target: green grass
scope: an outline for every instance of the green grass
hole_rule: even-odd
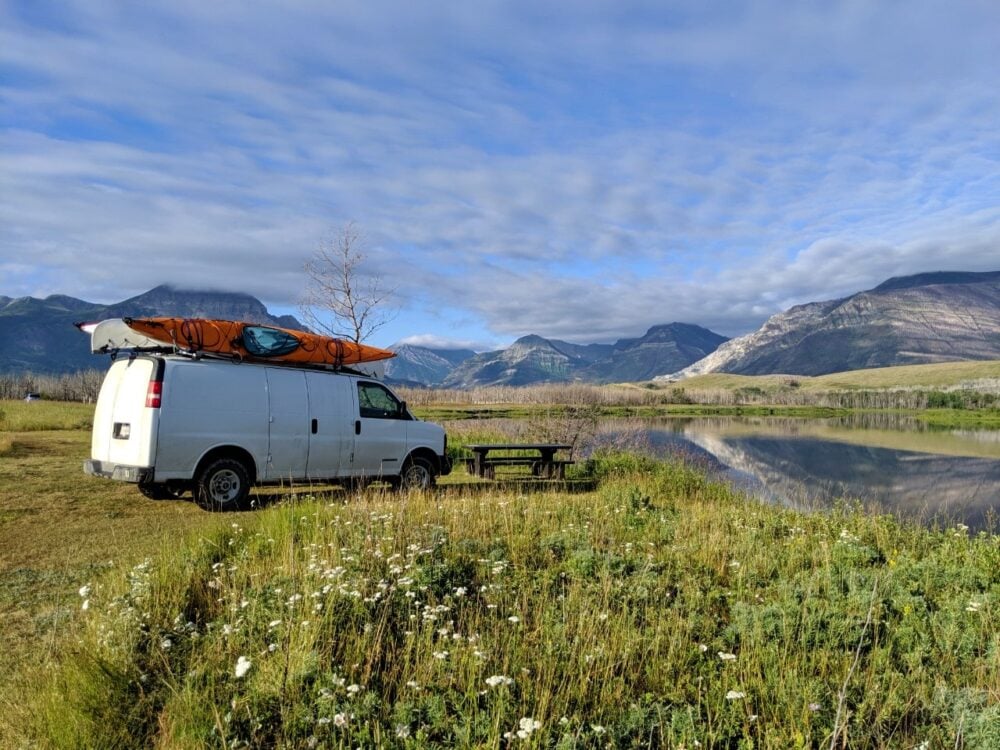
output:
[[[461,492],[438,495],[324,497],[225,519],[223,527],[203,528],[184,544],[161,543],[147,562],[91,571],[78,639],[63,643],[57,669],[28,671],[17,700],[0,707],[11,743],[56,747],[677,747],[905,747],[996,747],[1000,737],[1000,640],[996,604],[1000,595],[1000,536],[969,537],[961,528],[930,531],[850,511],[805,515],[750,502],[689,467],[618,455],[589,466],[599,486],[590,493]]]
[[[27,402],[6,400],[0,402],[0,435],[4,432],[29,432],[53,430],[67,430],[90,429],[93,423],[94,405],[70,402],[44,401]]]

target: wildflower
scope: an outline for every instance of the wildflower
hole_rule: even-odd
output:
[[[982,605],[981,601],[974,600],[970,600],[967,607],[965,611],[974,613],[979,611]]]
[[[735,661],[737,657],[732,653],[722,652],[718,652],[718,657],[723,661]]]
[[[511,615],[513,616],[507,617],[508,621],[514,624],[516,624],[520,622],[520,618],[515,615]]]
[[[327,717],[319,717],[321,718],[317,719],[317,724],[323,726],[327,725],[327,724],[331,723],[331,719]]]
[[[414,680],[411,680],[406,683],[406,687],[415,690],[421,690],[420,686],[418,682]]]
[[[594,734],[600,736],[606,734],[606,728],[602,725],[591,724],[591,729]]]
[[[348,722],[348,714],[340,712],[334,715],[333,719],[333,723],[338,727],[345,727]]]
[[[444,651],[439,651],[433,652],[433,658],[443,661],[447,659],[450,653],[446,650]]]
[[[349,694],[354,695],[358,693],[362,690],[361,686],[357,684],[352,684],[347,686],[346,690]]]
[[[89,609],[89,599],[84,599],[84,600],[81,605],[81,609],[85,611]]]
[[[236,678],[240,678],[244,677],[251,667],[251,662],[246,656],[240,656],[237,661],[234,672]]]
[[[168,650],[173,646],[172,640],[168,637],[161,639],[160,646],[162,650]]]
[[[81,587],[78,592],[80,597],[85,599],[90,596],[91,590],[91,586],[88,584]]]
[[[808,704],[809,711],[813,712],[818,712],[821,708],[821,704],[816,702],[812,702]]]
[[[400,724],[395,727],[395,733],[398,738],[404,739],[410,736],[410,728],[406,725]]]
[[[501,675],[494,675],[486,678],[486,683],[491,687],[496,687],[502,685],[512,685],[514,682],[513,678]]]
[[[708,648],[708,646],[704,644],[699,644],[698,648],[701,653],[703,653],[707,652]]]
[[[731,701],[735,700],[739,700],[745,698],[746,696],[745,692],[738,691],[734,690],[729,690],[726,695],[726,699]]]
[[[522,717],[519,722],[519,729],[517,732],[517,736],[521,739],[527,739],[533,732],[541,727],[541,723],[530,717]]]

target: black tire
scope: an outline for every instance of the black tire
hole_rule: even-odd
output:
[[[165,500],[178,499],[182,497],[188,488],[183,483],[168,482],[166,483],[141,483],[137,485],[139,492],[149,499],[158,500]]]
[[[408,458],[397,480],[392,484],[402,491],[432,489],[436,484],[437,477],[433,464],[425,458],[418,456]]]
[[[231,458],[218,458],[207,463],[199,472],[195,478],[193,490],[195,500],[202,508],[212,511],[231,511],[246,508],[251,487],[250,473],[242,461]]]

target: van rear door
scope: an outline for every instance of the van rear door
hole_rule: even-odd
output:
[[[137,357],[115,361],[104,379],[95,411],[91,451],[92,459],[108,464],[135,467],[152,467],[154,460],[159,413],[159,397],[162,384],[163,360]]]

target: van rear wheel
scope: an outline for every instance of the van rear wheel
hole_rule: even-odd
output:
[[[241,461],[231,458],[219,458],[209,462],[199,471],[194,483],[194,499],[202,508],[212,511],[229,511],[243,509],[246,505],[250,490],[250,481],[248,469]]]

